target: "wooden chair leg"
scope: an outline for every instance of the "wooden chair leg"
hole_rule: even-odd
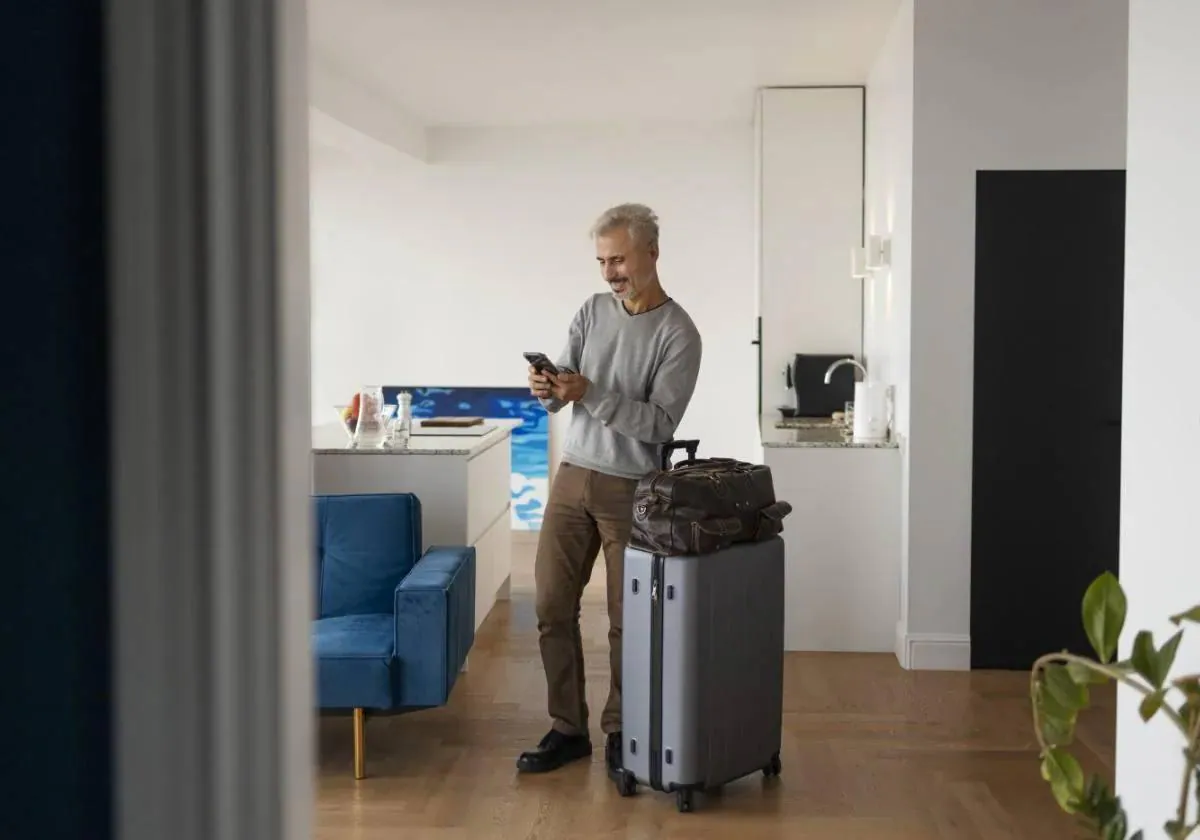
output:
[[[364,709],[356,707],[353,711],[354,759],[354,774],[357,781],[365,778],[365,718]]]

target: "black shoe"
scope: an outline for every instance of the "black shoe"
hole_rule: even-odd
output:
[[[605,758],[606,767],[609,777],[615,780],[623,774],[623,748],[622,733],[618,731],[606,735]]]
[[[540,742],[536,749],[522,753],[518,759],[517,764],[518,771],[532,773],[543,773],[557,769],[573,761],[588,757],[592,754],[592,745],[587,735],[569,736],[552,729]]]

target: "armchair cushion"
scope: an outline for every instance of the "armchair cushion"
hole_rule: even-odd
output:
[[[313,626],[312,642],[317,661],[317,689],[319,706],[325,708],[363,708],[386,709],[392,706],[395,686],[398,682],[400,664],[394,657],[395,622],[392,613],[381,614],[349,615],[318,619]]]
[[[392,612],[394,588],[412,568],[421,552],[421,510],[418,498],[410,494],[355,494],[316,497],[316,530],[318,565],[318,618],[352,615],[379,615]]]

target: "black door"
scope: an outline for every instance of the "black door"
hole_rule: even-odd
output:
[[[976,179],[976,224],[971,644],[973,668],[1027,669],[1041,654],[1064,649],[1091,655],[1081,619],[1081,599],[1089,583],[1104,570],[1118,572],[1125,198],[1125,171],[980,171]]]

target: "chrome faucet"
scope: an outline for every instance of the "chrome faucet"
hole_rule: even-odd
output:
[[[860,370],[864,381],[867,377],[866,368],[856,360],[848,357],[839,360],[830,365],[825,374],[823,382],[827,385],[831,383],[831,378],[834,371],[839,367],[843,365],[849,364],[854,366]]]

